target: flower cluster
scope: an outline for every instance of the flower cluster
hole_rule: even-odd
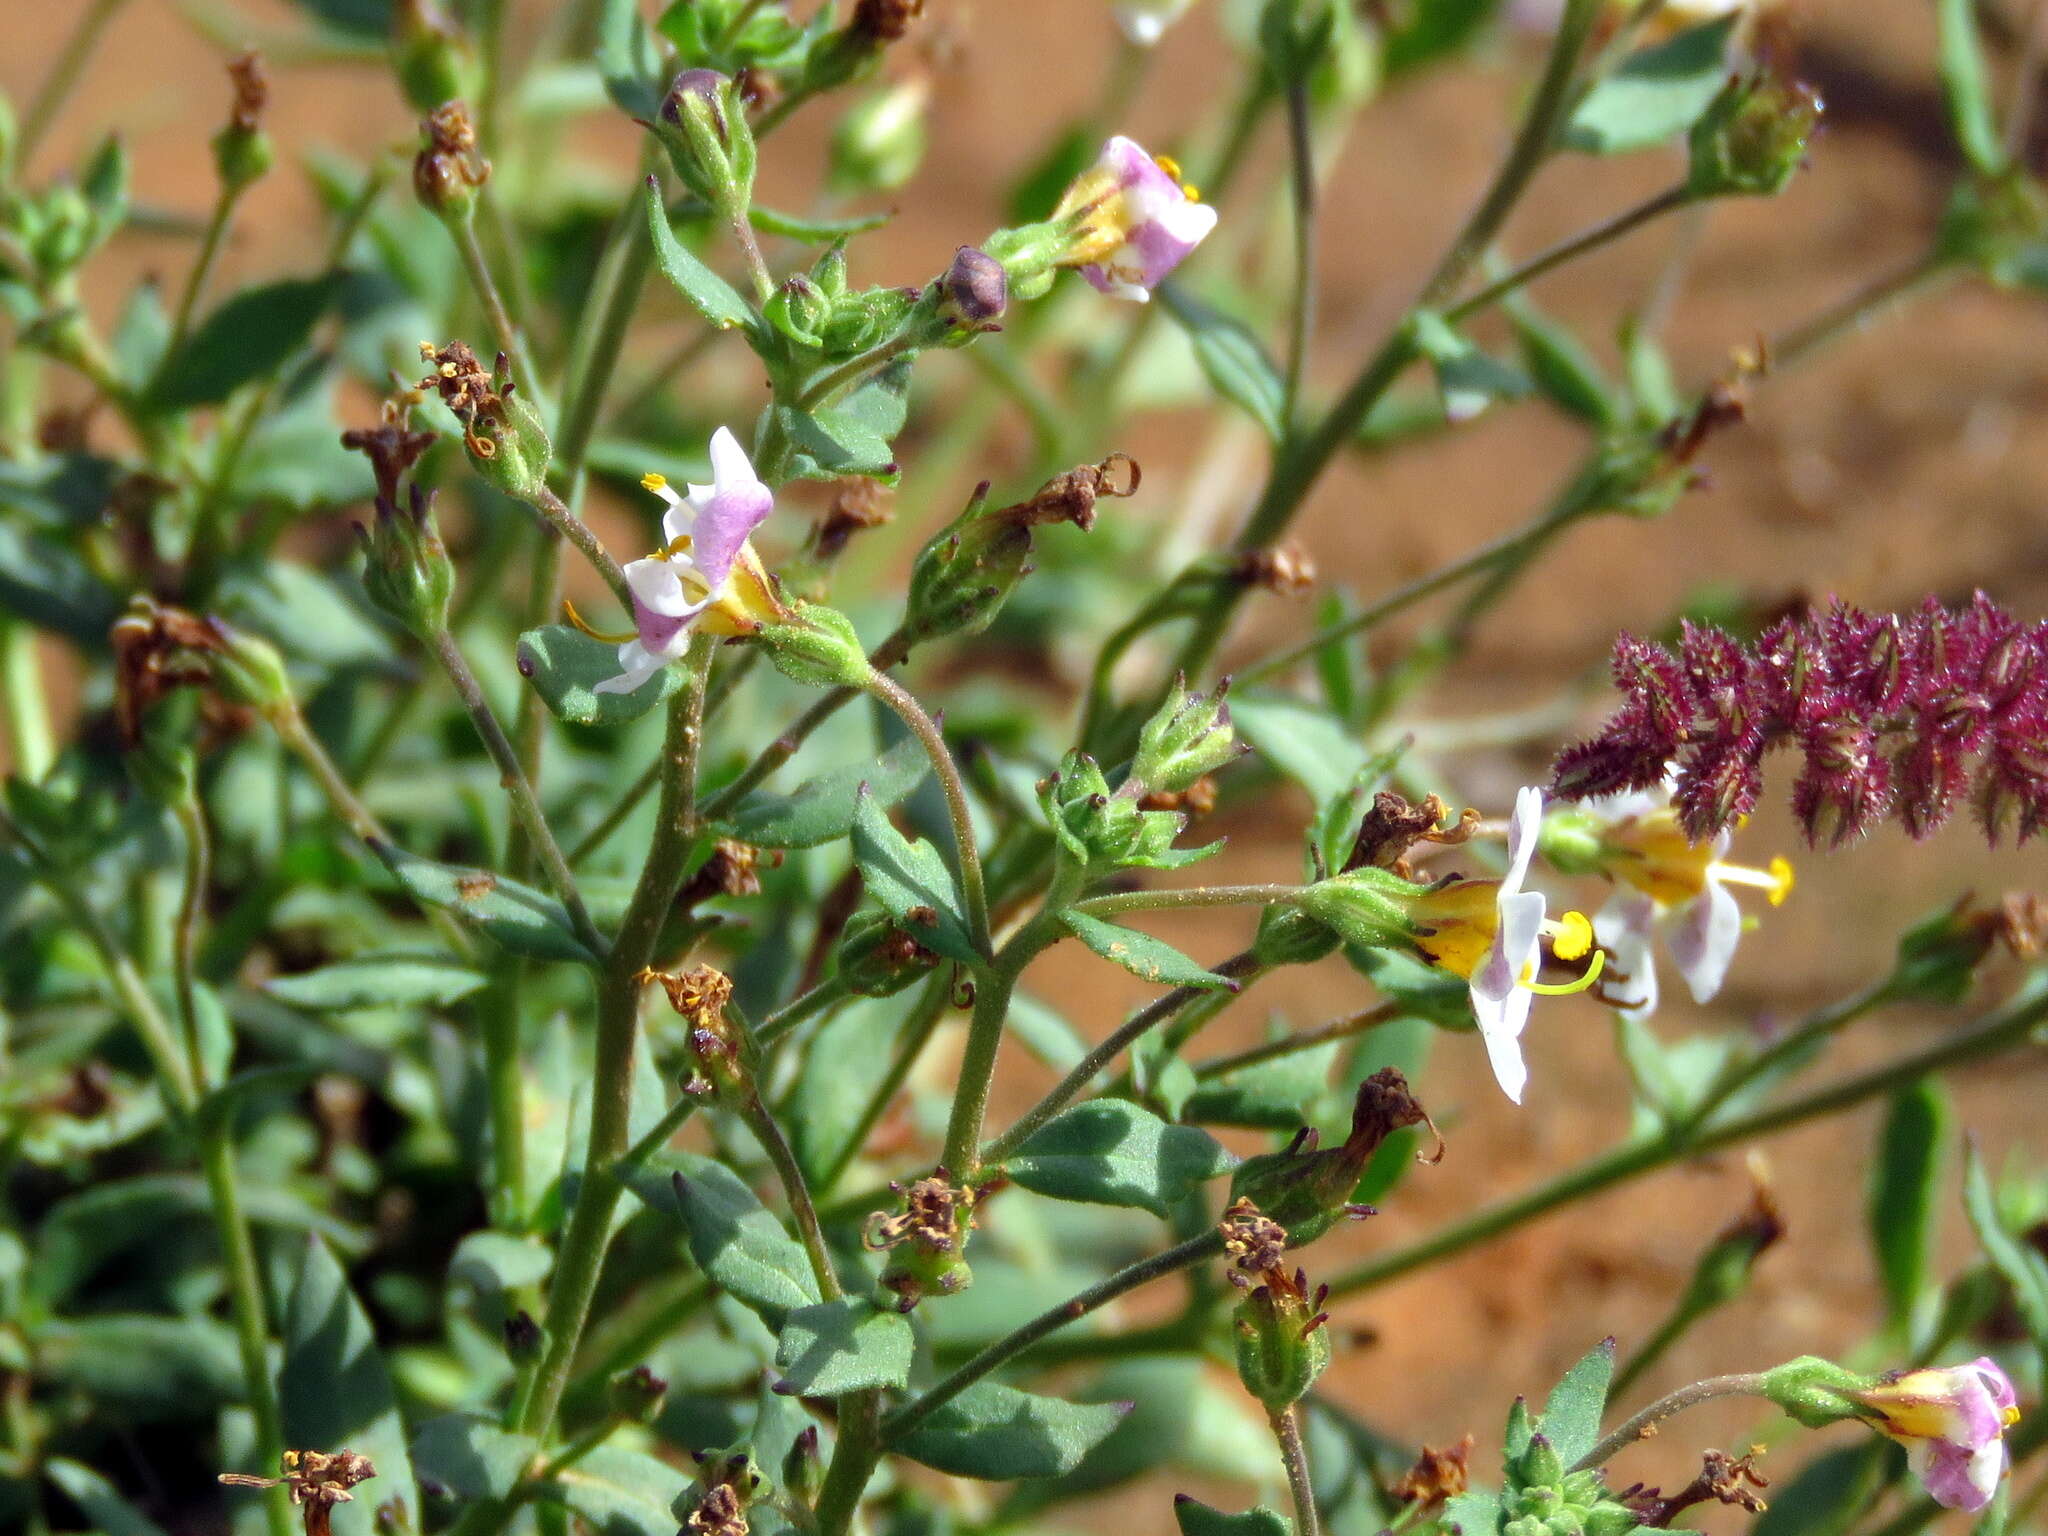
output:
[[[1761,792],[1763,756],[1780,746],[1797,746],[1804,760],[1792,801],[1810,844],[1841,846],[1891,816],[1917,839],[1936,831],[1967,796],[1994,843],[2010,825],[2021,842],[2048,827],[2048,625],[2019,621],[1980,592],[1967,607],[1951,609],[1930,598],[1913,614],[1872,614],[1842,603],[1777,624],[1749,646],[1715,627],[1686,625],[1677,652],[1624,634],[1616,643],[1612,670],[1625,702],[1598,735],[1563,751],[1555,766],[1555,792],[1571,800],[1651,788],[1675,772],[1674,799],[1685,834],[1700,842],[1728,829],[1752,811]]]

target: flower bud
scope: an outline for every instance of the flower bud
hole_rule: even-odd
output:
[[[1209,773],[1236,759],[1244,749],[1236,739],[1225,697],[1227,679],[1210,697],[1188,691],[1184,677],[1177,677],[1169,699],[1143,728],[1130,774],[1150,791],[1176,794]]]
[[[1943,217],[1937,246],[1946,261],[1974,269],[2002,287],[2030,282],[2038,246],[2048,228],[2048,194],[2023,167],[1997,178],[1966,178],[1959,182]]]
[[[751,197],[755,168],[755,145],[744,107],[732,80],[714,70],[699,68],[684,71],[675,78],[662,102],[659,119],[653,127],[684,184],[729,217],[734,210],[743,210]]]
[[[1344,941],[1367,949],[1384,948],[1407,949],[1414,925],[1408,913],[1421,888],[1391,872],[1367,865],[1310,884],[1301,892],[1300,905],[1310,915],[1336,931]]]
[[[842,197],[897,189],[910,180],[922,159],[926,148],[925,109],[930,92],[930,81],[921,75],[887,87],[858,102],[842,119],[834,133],[828,177],[831,190]]]
[[[1291,1277],[1276,1267],[1238,1304],[1233,1321],[1238,1375],[1249,1393],[1275,1418],[1305,1395],[1329,1363],[1331,1353],[1326,1314],[1319,1309],[1329,1293],[1326,1285],[1310,1294],[1304,1272],[1297,1269]]]
[[[552,452],[551,442],[539,415],[518,392],[503,353],[487,375],[473,350],[464,342],[452,341],[438,350],[422,341],[421,355],[435,370],[419,383],[421,389],[433,388],[463,426],[464,446],[474,468],[486,481],[513,498],[533,503],[543,494]]]
[[[1540,1433],[1532,1435],[1515,1468],[1516,1478],[1524,1489],[1556,1489],[1564,1479],[1565,1468],[1561,1458],[1549,1438]]]
[[[802,685],[818,687],[864,687],[874,674],[857,633],[846,615],[822,604],[798,602],[784,619],[762,623],[754,637],[767,648],[770,661],[781,674]]]
[[[270,720],[280,719],[294,708],[294,694],[284,659],[275,646],[261,637],[234,628],[219,619],[211,621],[219,637],[219,649],[214,657],[213,675],[216,686],[225,699],[254,709]]]
[[[1759,1393],[1804,1427],[1816,1429],[1848,1419],[1865,1417],[1856,1395],[1873,1384],[1874,1378],[1849,1371],[1827,1360],[1805,1355],[1763,1373]]]
[[[784,1457],[781,1469],[781,1486],[784,1493],[804,1509],[813,1508],[823,1488],[825,1465],[819,1450],[819,1434],[816,1424],[807,1424],[794,1439]]]
[[[808,276],[797,274],[787,277],[763,308],[764,315],[776,329],[801,345],[815,348],[824,346],[822,328],[833,314],[834,305]]]
[[[423,144],[413,163],[414,191],[422,206],[445,221],[465,221],[473,215],[478,191],[488,180],[492,168],[479,152],[476,130],[464,101],[446,100],[429,112],[422,122]]]
[[[884,913],[862,911],[849,922],[838,944],[836,963],[839,982],[856,995],[879,998],[895,995],[929,975],[940,959]]]
[[[1782,80],[1764,71],[1731,79],[1695,124],[1689,136],[1690,166],[1687,191],[1698,198],[1732,195],[1771,196],[1781,191],[1804,162],[1807,144],[1823,111],[1819,97],[1802,83]]]
[[[409,104],[418,112],[429,112],[444,102],[475,97],[480,84],[477,62],[461,31],[434,0],[397,0],[390,48],[393,68]]]
[[[992,257],[972,246],[962,246],[940,280],[936,316],[947,326],[972,334],[998,328],[1008,303],[1008,279],[1006,269]]]
[[[433,518],[431,493],[411,485],[404,505],[379,496],[372,526],[354,525],[365,550],[364,586],[371,602],[424,642],[444,632],[455,581],[452,565]]]
[[[613,1376],[608,1383],[608,1405],[612,1415],[622,1421],[636,1423],[651,1423],[659,1414],[670,1384],[643,1364]]]

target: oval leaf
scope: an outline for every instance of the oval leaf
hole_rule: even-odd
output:
[[[863,785],[878,808],[893,806],[915,789],[929,773],[929,760],[917,739],[907,736],[877,758],[855,762],[809,778],[788,795],[755,793],[744,798],[728,820],[735,838],[757,847],[793,849],[821,846],[848,835],[854,823],[859,795]]]
[[[271,978],[263,989],[290,1005],[315,1012],[334,1012],[365,1008],[446,1006],[482,988],[489,979],[481,973],[444,956],[411,952],[391,952],[358,956],[297,975]]]
[[[864,785],[856,794],[855,816],[851,832],[853,854],[869,893],[917,940],[943,957],[969,965],[980,960],[967,931],[953,874],[936,850],[925,840],[909,840],[890,823],[875,795]]]
[[[418,901],[446,910],[467,926],[473,927],[513,953],[544,960],[566,960],[594,966],[597,959],[576,936],[562,904],[526,885],[488,871],[443,864],[385,845],[376,849],[394,875]]]
[[[1021,1186],[1052,1198],[1143,1208],[1165,1218],[1173,1204],[1208,1180],[1229,1171],[1237,1161],[1208,1134],[1194,1127],[1170,1125],[1130,1101],[1105,1099],[1084,1103],[1057,1116],[1027,1139],[1006,1164],[1009,1177]]]
[[[550,711],[565,722],[582,725],[615,726],[631,722],[666,700],[681,683],[675,668],[664,667],[630,693],[596,692],[595,684],[621,675],[618,647],[565,625],[548,625],[525,632],[519,638],[515,663]]]
[[[1059,913],[1061,922],[1093,952],[1148,982],[1171,987],[1190,986],[1207,990],[1239,991],[1239,983],[1208,970],[1165,941],[1140,931],[1103,921],[1073,908]]]
[[[909,1320],[895,1310],[882,1310],[863,1297],[848,1297],[791,1311],[781,1333],[775,1361],[784,1378],[778,1390],[801,1396],[833,1396],[868,1388],[901,1388],[907,1381],[915,1343]]]
[[[719,330],[745,327],[751,323],[754,314],[741,295],[685,247],[674,235],[656,182],[649,177],[645,197],[646,215],[658,266],[698,313]]]
[[[1082,1405],[1035,1395],[985,1379],[938,1408],[895,1444],[898,1451],[914,1460],[951,1475],[994,1481],[1063,1476],[1116,1428],[1130,1407],[1123,1403]]]
[[[220,403],[241,386],[265,376],[283,364],[306,340],[341,288],[341,273],[306,279],[288,279],[244,290],[218,307],[174,353],[144,397],[143,408],[152,413],[164,413]]]
[[[683,1226],[693,1259],[710,1280],[779,1328],[789,1313],[821,1302],[814,1273],[803,1249],[732,1171],[709,1158],[675,1152],[651,1161],[630,1175],[629,1184],[646,1205],[674,1216]]]

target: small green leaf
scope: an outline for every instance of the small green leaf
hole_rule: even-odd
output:
[[[320,1065],[312,1062],[294,1062],[246,1069],[206,1092],[197,1110],[196,1119],[202,1128],[233,1127],[246,1107],[267,1097],[294,1095],[322,1072]]]
[[[403,950],[357,956],[293,976],[275,977],[264,984],[264,990],[288,1004],[311,1011],[332,1012],[381,1007],[417,1008],[447,1006],[486,986],[488,978],[478,970],[441,955]]]
[[[1940,75],[1952,133],[1972,168],[1984,176],[2000,176],[2008,167],[2008,158],[1996,124],[1994,106],[1979,33],[1975,0],[1937,0]]]
[[[412,1512],[419,1508],[403,1425],[395,1403],[391,1379],[369,1322],[353,1294],[343,1270],[322,1242],[309,1239],[286,1306],[282,1331],[283,1363],[277,1385],[287,1444],[295,1447],[347,1447],[369,1456],[378,1471],[375,1489],[333,1509],[333,1530],[340,1536],[374,1536],[378,1505],[396,1497]]]
[[[102,1475],[84,1464],[61,1457],[53,1457],[43,1465],[42,1471],[84,1514],[94,1530],[105,1536],[164,1536],[163,1529],[137,1509]]]
[[[1688,130],[1720,91],[1728,75],[1727,42],[1738,18],[1732,13],[1634,53],[1587,94],[1574,113],[1562,139],[1569,149],[1605,155],[1629,152],[1667,142]]]
[[[820,1303],[816,1279],[804,1250],[731,1170],[711,1159],[688,1153],[669,1153],[651,1160],[630,1175],[629,1185],[646,1205],[675,1217],[682,1224],[693,1258],[709,1280],[755,1310],[773,1327],[779,1327],[790,1312]]]
[[[901,1388],[907,1383],[915,1342],[909,1320],[896,1310],[881,1310],[864,1297],[849,1297],[791,1311],[782,1329],[775,1360],[784,1380],[779,1390],[803,1396],[835,1397],[848,1392],[871,1388]]]
[[[1314,1109],[1328,1094],[1330,1070],[1342,1045],[1332,1042],[1259,1062],[1215,1078],[1202,1080],[1187,1097],[1180,1117],[1192,1123],[1217,1124],[1291,1132],[1308,1122]]]
[[[1077,1404],[1032,1394],[986,1379],[970,1387],[934,1411],[896,1445],[904,1456],[951,1475],[995,1481],[1061,1476],[1073,1470],[1090,1450],[1108,1436],[1128,1410],[1128,1404]]]
[[[1178,1200],[1234,1167],[1237,1160],[1205,1132],[1189,1126],[1169,1125],[1127,1100],[1103,1099],[1074,1106],[1038,1129],[1006,1162],[1007,1173],[1016,1184],[1052,1198],[1145,1209],[1164,1218]]]
[[[461,1241],[448,1265],[447,1278],[450,1283],[466,1283],[481,1295],[500,1294],[541,1281],[550,1271],[552,1259],[547,1246],[536,1240],[488,1230],[472,1232]]]
[[[1475,1488],[1454,1497],[1447,1502],[1439,1528],[1449,1536],[1496,1536],[1500,1528],[1500,1496],[1491,1490]]]
[[[967,931],[954,878],[939,854],[927,841],[907,839],[889,822],[875,796],[864,788],[856,794],[856,810],[851,834],[854,857],[868,890],[898,923],[921,943],[946,958],[967,964],[978,964],[980,958]]]
[[[2004,1225],[1995,1194],[1973,1141],[1966,1148],[1964,1194],[1966,1212],[1984,1255],[2012,1288],[2014,1308],[2028,1334],[2037,1347],[2048,1348],[2048,1262],[2014,1238]]]
[[[757,229],[767,234],[817,244],[825,244],[881,227],[895,217],[892,211],[839,219],[816,219],[787,214],[754,203],[748,210],[749,222]]]
[[[1058,913],[1060,921],[1094,953],[1150,983],[1171,987],[1191,986],[1208,990],[1239,991],[1240,983],[1210,971],[1167,942],[1140,931],[1103,921],[1074,908]]]
[[[743,799],[727,820],[735,838],[756,847],[794,849],[821,846],[847,836],[854,823],[859,795],[864,786],[878,807],[894,806],[916,788],[929,773],[929,760],[917,739],[907,736],[882,754],[821,773],[803,782],[789,795],[756,792]]]
[[[98,650],[105,646],[107,631],[121,611],[121,601],[72,548],[8,523],[0,523],[0,609]]]
[[[1505,306],[1517,340],[1522,367],[1538,392],[1566,413],[1598,429],[1607,430],[1620,426],[1620,413],[1614,401],[1612,388],[1585,346],[1568,327],[1541,312],[1530,302],[1517,298]]]
[[[1388,31],[1383,42],[1382,68],[1388,80],[1458,54],[1483,30],[1498,9],[1502,0],[1433,0],[1408,9]]]
[[[522,676],[527,677],[550,712],[566,722],[579,725],[618,726],[638,718],[666,700],[681,683],[674,667],[664,667],[629,693],[596,692],[595,684],[621,675],[618,647],[565,625],[549,625],[524,632],[517,643],[516,664]]]
[[[308,279],[287,279],[241,291],[209,315],[172,355],[142,401],[143,408],[154,415],[221,403],[239,388],[271,373],[299,349],[341,289],[340,273]]]
[[[141,1424],[202,1418],[243,1397],[245,1391],[234,1333],[226,1325],[206,1316],[180,1317],[110,1313],[48,1324],[34,1334],[36,1371],[39,1386],[74,1391],[91,1404],[99,1422]]]
[[[1238,1514],[1228,1514],[1185,1494],[1175,1494],[1174,1513],[1181,1536],[1292,1536],[1293,1526],[1289,1520],[1263,1505]]]
[[[1246,697],[1233,694],[1230,701],[1233,722],[1260,759],[1305,788],[1318,807],[1349,790],[1368,758],[1354,735],[1324,711],[1292,697],[1269,694]]]
[[[839,399],[814,410],[772,406],[793,449],[793,472],[806,478],[867,477],[894,483],[898,470],[891,441],[903,428],[907,413],[907,394],[913,359],[903,356],[876,371]]]
[[[509,1433],[480,1416],[453,1412],[423,1423],[409,1447],[411,1461],[421,1484],[437,1484],[458,1500],[502,1499],[521,1480],[539,1448],[533,1437]]]
[[[649,1454],[613,1445],[600,1446],[558,1474],[551,1484],[553,1492],[589,1531],[606,1536],[677,1536],[678,1518],[671,1507],[690,1485],[689,1477]]]
[[[1922,1078],[1900,1089],[1892,1097],[1872,1167],[1867,1212],[1870,1235],[1888,1305],[1889,1319],[1895,1328],[1906,1326],[1927,1283],[1928,1258],[1934,1243],[1943,1146],[1948,1134],[1947,1100],[1936,1078]]]
[[[1541,1419],[1541,1430],[1567,1468],[1571,1466],[1598,1445],[1608,1389],[1614,1372],[1615,1340],[1610,1337],[1597,1344],[1567,1372],[1548,1397]]]
[[[1247,325],[1197,300],[1171,281],[1156,290],[1169,312],[1188,334],[1197,360],[1210,384],[1225,398],[1242,409],[1277,443],[1284,433],[1284,385],[1257,335]]]
[[[1457,424],[1476,417],[1496,401],[1519,399],[1531,393],[1533,386],[1519,370],[1494,359],[1435,312],[1417,311],[1410,320],[1418,349],[1433,366],[1447,422]]]
[[[130,291],[109,343],[117,373],[135,389],[143,388],[161,365],[170,337],[171,321],[163,303],[158,282],[153,278],[145,278]]]
[[[662,104],[661,71],[662,63],[651,32],[641,15],[638,0],[605,0],[596,16],[596,62],[608,95],[624,114],[648,122],[657,117]]]
[[[753,311],[742,296],[676,239],[662,201],[658,184],[650,177],[645,196],[646,212],[657,263],[662,271],[703,318],[720,330],[749,327],[754,320]]]
[[[594,966],[598,960],[575,934],[562,904],[532,888],[488,871],[438,863],[386,845],[378,850],[397,879],[419,901],[446,910],[467,926],[475,928],[512,953],[543,960],[566,960]]]

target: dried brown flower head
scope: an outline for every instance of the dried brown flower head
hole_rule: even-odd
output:
[[[1467,1433],[1459,1442],[1444,1448],[1424,1446],[1412,1467],[1391,1486],[1390,1493],[1404,1504],[1437,1505],[1465,1492],[1469,1485],[1469,1459],[1475,1445],[1474,1435]]]
[[[1286,597],[1297,596],[1311,589],[1316,583],[1318,572],[1313,558],[1301,544],[1292,541],[1279,547],[1249,550],[1239,557],[1233,569],[1234,578],[1247,587],[1257,587],[1275,595]]]
[[[285,1485],[294,1504],[302,1507],[307,1536],[329,1536],[332,1508],[336,1503],[353,1501],[352,1488],[376,1476],[375,1466],[367,1456],[344,1449],[333,1453],[287,1450],[281,1457],[282,1477],[268,1478],[232,1473],[219,1474],[218,1481],[224,1485],[266,1488]]]
[[[234,129],[246,133],[259,131],[262,114],[267,104],[269,91],[267,78],[260,54],[251,48],[231,59],[226,67],[233,89],[233,102],[230,114],[230,122]]]
[[[1229,1263],[1227,1278],[1240,1289],[1249,1288],[1257,1278],[1281,1271],[1288,1236],[1284,1227],[1262,1214],[1256,1204],[1247,1197],[1240,1197],[1225,1212],[1218,1228]]]
[[[813,535],[814,548],[819,558],[829,560],[837,557],[852,538],[859,533],[885,524],[891,519],[890,494],[879,482],[865,477],[839,480],[825,514],[816,524]]]

